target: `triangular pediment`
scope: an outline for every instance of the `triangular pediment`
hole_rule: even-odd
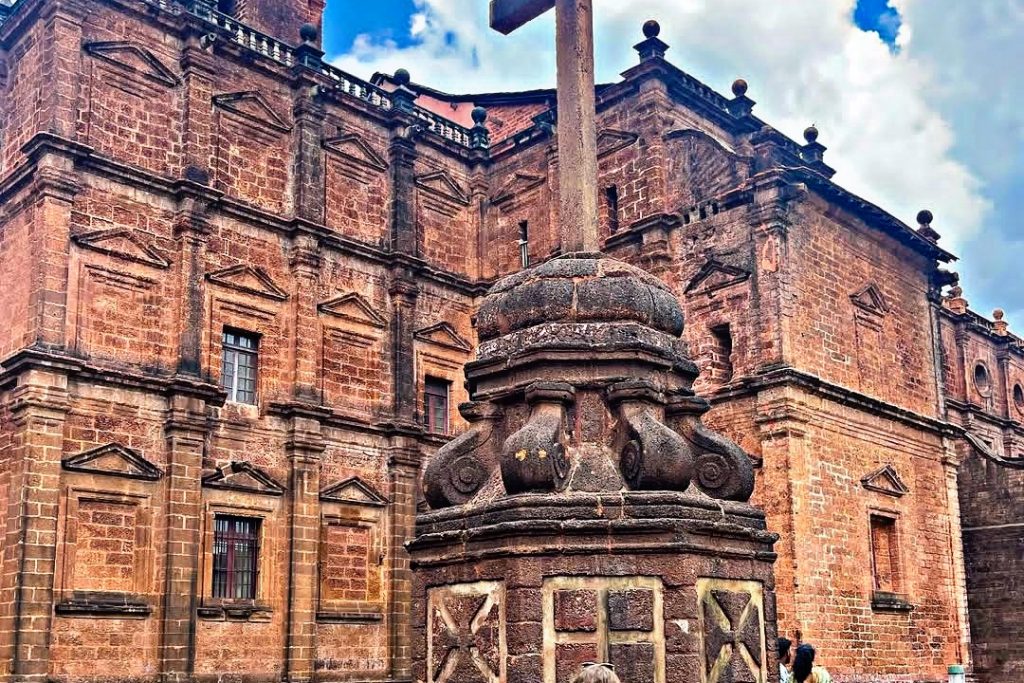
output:
[[[544,176],[520,172],[515,172],[495,194],[490,201],[494,204],[501,204],[534,188],[544,184],[547,180]]]
[[[352,477],[328,487],[320,492],[320,499],[324,501],[379,507],[387,505],[387,499],[375,490],[372,486],[358,477]]]
[[[889,308],[880,290],[876,284],[870,283],[851,295],[851,300],[858,308],[878,316],[883,316],[888,312]]]
[[[318,308],[323,313],[355,322],[377,327],[385,327],[386,319],[376,312],[368,301],[357,293],[349,293],[334,298],[320,304]]]
[[[73,238],[75,243],[84,248],[127,260],[152,266],[158,268],[168,268],[170,263],[156,251],[148,246],[130,231],[126,229],[109,229],[78,235]]]
[[[169,87],[175,87],[179,82],[178,77],[151,52],[142,47],[128,42],[119,41],[87,43],[84,48],[87,53],[125,70],[133,72]]]
[[[441,170],[417,176],[414,181],[418,187],[464,205],[469,203],[468,194],[447,171]]]
[[[686,294],[699,290],[703,292],[712,291],[746,281],[751,273],[747,270],[724,262],[715,258],[711,258],[702,266],[688,284],[685,290]]]
[[[269,276],[260,268],[242,264],[213,272],[206,275],[209,281],[227,288],[279,301],[287,299],[287,293],[273,282]]]
[[[202,477],[202,485],[206,487],[277,496],[283,495],[285,491],[284,487],[263,471],[248,463],[235,461],[218,469]]]
[[[213,102],[216,106],[233,113],[247,120],[278,132],[289,132],[291,127],[284,118],[275,112],[262,94],[257,91],[246,91],[217,95],[213,97]]]
[[[903,482],[892,465],[887,465],[867,475],[861,479],[862,485],[867,489],[895,497],[899,497],[908,493],[909,489]]]
[[[462,351],[469,351],[472,347],[470,343],[459,335],[449,323],[445,322],[441,322],[421,329],[415,332],[415,338],[419,340],[445,347],[455,349]]]
[[[138,452],[117,443],[111,443],[68,457],[62,461],[62,468],[69,471],[105,475],[149,481],[155,481],[161,478],[162,472],[157,466],[147,460]]]
[[[625,148],[633,144],[639,139],[639,135],[619,130],[609,128],[599,131],[597,138],[597,144],[598,156],[602,157]]]
[[[324,147],[328,150],[343,156],[350,160],[374,170],[383,171],[388,168],[387,162],[356,133],[348,133],[324,140]]]

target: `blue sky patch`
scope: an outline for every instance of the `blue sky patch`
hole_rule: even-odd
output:
[[[890,6],[888,0],[858,0],[853,16],[854,22],[862,30],[876,32],[890,47],[895,47],[895,42],[901,22],[901,18],[897,10]]]
[[[368,34],[377,41],[386,40],[393,41],[399,48],[409,46],[413,41],[409,32],[410,18],[416,11],[414,0],[377,0],[367,3],[360,3],[337,0],[333,2],[328,0],[324,19],[324,49],[328,55],[335,55],[349,51],[355,38],[360,34]]]

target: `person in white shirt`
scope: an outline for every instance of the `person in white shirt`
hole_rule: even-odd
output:
[[[779,679],[780,683],[790,683],[792,676],[789,668],[792,664],[792,642],[787,638],[783,637],[779,637],[777,642],[779,665],[780,672]]]

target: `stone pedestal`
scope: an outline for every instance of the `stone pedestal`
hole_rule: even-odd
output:
[[[745,503],[719,503],[694,494],[667,492],[632,492],[565,495],[515,496],[472,509],[459,508],[422,515],[411,551],[417,581],[413,606],[415,679],[429,683],[568,683],[585,662],[610,662],[623,683],[765,682],[777,667],[770,655],[776,638],[772,565],[774,536],[765,531],[764,515]]]
[[[589,662],[612,664],[623,683],[766,683],[777,678],[773,561],[776,536],[767,532],[763,514],[747,502],[754,486],[751,460],[737,445],[705,428],[700,417],[709,407],[691,391],[697,372],[680,339],[684,324],[678,302],[659,280],[631,266],[596,254],[570,254],[499,281],[484,300],[478,317],[479,357],[465,368],[472,401],[459,408],[472,427],[439,451],[424,471],[424,496],[434,510],[417,516],[416,537],[409,545],[413,574],[414,679],[426,683],[567,683]]]

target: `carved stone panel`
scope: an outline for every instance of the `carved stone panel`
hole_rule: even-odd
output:
[[[767,679],[763,586],[760,582],[711,578],[701,578],[697,583],[699,632],[700,636],[701,672],[701,683],[765,683]]]
[[[543,588],[543,641],[544,683],[559,683],[570,680],[586,662],[608,662],[614,665],[621,679],[630,683],[665,683],[665,649],[663,607],[663,585],[658,577],[628,577],[553,577],[545,580]]]
[[[437,587],[428,590],[427,647],[427,683],[504,683],[506,678],[505,591],[503,582],[482,581],[473,583]]]

